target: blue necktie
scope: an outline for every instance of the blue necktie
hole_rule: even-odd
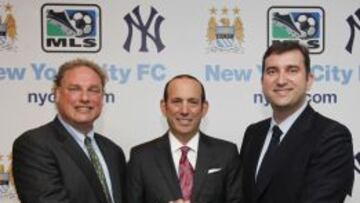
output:
[[[265,155],[262,161],[256,180],[256,184],[258,185],[261,184],[269,169],[269,165],[271,162],[273,158],[274,154],[276,150],[279,145],[280,141],[280,136],[281,138],[282,133],[281,129],[276,125],[272,128],[273,133],[272,134],[271,140]]]

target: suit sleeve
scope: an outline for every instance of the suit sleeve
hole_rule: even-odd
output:
[[[241,189],[242,185],[241,176],[241,166],[239,154],[236,145],[232,145],[229,156],[230,157],[228,167],[228,172],[226,176],[226,203],[239,203],[241,202],[242,194]]]
[[[41,144],[40,140],[35,138],[29,134],[26,133],[15,141],[13,145],[13,173],[18,196],[22,203],[71,203],[69,199],[69,195],[63,186],[60,173],[58,169],[57,164],[51,153],[51,151]]]
[[[347,128],[337,123],[336,123],[328,127],[321,135],[317,149],[310,160],[308,173],[306,177],[305,189],[301,198],[302,199],[301,203],[342,203],[344,200],[347,194],[351,194],[354,177],[354,173],[353,150],[351,134]]]
[[[135,150],[132,149],[130,153],[130,157],[129,161],[127,165],[127,172],[126,185],[127,189],[126,194],[126,198],[128,203],[141,203],[145,202],[144,199],[142,177],[141,171],[141,167],[139,164],[139,157],[136,156]]]
[[[245,160],[245,153],[248,147],[251,131],[253,125],[251,125],[246,128],[243,138],[240,150],[239,159],[239,170],[238,179],[239,179],[241,183],[239,187],[240,187],[239,193],[241,193],[241,201],[239,202],[245,202],[246,198],[247,200],[246,196],[250,196],[250,192],[245,190],[249,189],[244,187],[246,181],[254,177],[255,176],[250,177],[246,177],[244,171],[245,171],[244,168],[247,167],[243,165],[249,163],[245,163],[244,158]],[[246,175],[250,176],[247,174],[246,174]],[[246,193],[247,191],[247,195]]]

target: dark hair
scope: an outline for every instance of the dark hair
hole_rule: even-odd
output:
[[[63,78],[66,71],[76,68],[80,66],[84,66],[87,67],[95,72],[100,78],[102,86],[103,91],[104,90],[106,82],[107,82],[107,77],[106,75],[100,67],[99,65],[94,62],[90,61],[86,59],[77,58],[66,62],[62,64],[59,68],[58,72],[54,79],[54,84],[53,88],[56,89],[56,88],[61,86],[61,82]]]
[[[177,80],[175,79],[187,78],[196,81],[201,87],[201,101],[203,104],[206,100],[206,95],[204,87],[202,83],[195,77],[191,75],[187,74],[182,74],[175,76],[167,82],[164,89],[163,98],[164,101],[167,101],[168,97],[168,88],[172,81]]]
[[[310,61],[309,52],[307,48],[301,44],[295,41],[276,41],[278,42],[274,42],[266,51],[263,57],[262,62],[262,76],[263,76],[265,69],[265,61],[270,55],[275,54],[282,54],[286,52],[296,50],[300,51],[303,56],[306,73],[308,75],[310,72]]]

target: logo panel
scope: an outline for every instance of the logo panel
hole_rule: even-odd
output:
[[[268,46],[277,41],[297,41],[303,44],[308,48],[310,53],[319,54],[323,52],[325,46],[324,44],[325,36],[324,31],[325,14],[324,10],[320,7],[271,7],[268,11]]]
[[[128,53],[130,50],[133,38],[133,32],[134,28],[140,32],[141,40],[140,45],[139,52],[149,52],[148,45],[149,42],[153,42],[156,48],[157,52],[161,52],[165,47],[165,46],[161,39],[160,31],[160,27],[162,23],[165,19],[154,7],[151,7],[149,17],[144,21],[143,17],[140,11],[140,6],[138,6],[133,9],[131,13],[126,14],[123,19],[124,19],[128,27],[128,35],[124,43],[123,47]],[[149,29],[153,26],[154,30]]]
[[[244,32],[243,23],[240,17],[240,11],[239,7],[230,8],[224,7],[220,9],[213,7],[210,10],[210,17],[208,21],[207,34],[206,33],[208,43],[207,52],[211,52],[216,53],[216,52],[235,53],[243,53],[244,49],[243,47],[244,37]]]
[[[99,52],[101,48],[101,11],[99,6],[90,4],[88,5],[82,4],[46,4],[42,6],[41,16],[42,28],[42,47],[45,52]]]
[[[355,172],[356,170],[359,175],[360,173],[360,152],[358,152],[355,156]]]
[[[0,154],[0,200],[3,199],[17,199],[17,195],[15,189],[14,181],[12,171],[12,163],[11,165],[12,159],[12,155],[10,154],[6,156]]]
[[[350,34],[349,38],[345,47],[346,50],[351,54],[353,50],[353,48],[356,30],[360,30],[360,8],[353,14],[355,15],[350,15],[346,20],[350,28]]]
[[[13,14],[13,7],[11,4],[7,3],[4,5],[0,5],[0,51],[16,51],[17,49],[15,42],[16,42],[17,36],[17,31],[16,20]]]

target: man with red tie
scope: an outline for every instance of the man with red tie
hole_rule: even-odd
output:
[[[202,119],[206,114],[208,110],[208,103],[206,99],[204,87],[199,80],[192,76],[183,74],[176,76],[167,82],[164,91],[164,95],[160,105],[161,111],[166,118],[170,129],[163,136],[148,142],[132,148],[128,165],[127,188],[127,192],[128,202],[135,203],[167,203],[171,202],[178,203],[235,203],[240,202],[240,185],[238,151],[235,144],[208,136],[201,132],[199,128]]]

